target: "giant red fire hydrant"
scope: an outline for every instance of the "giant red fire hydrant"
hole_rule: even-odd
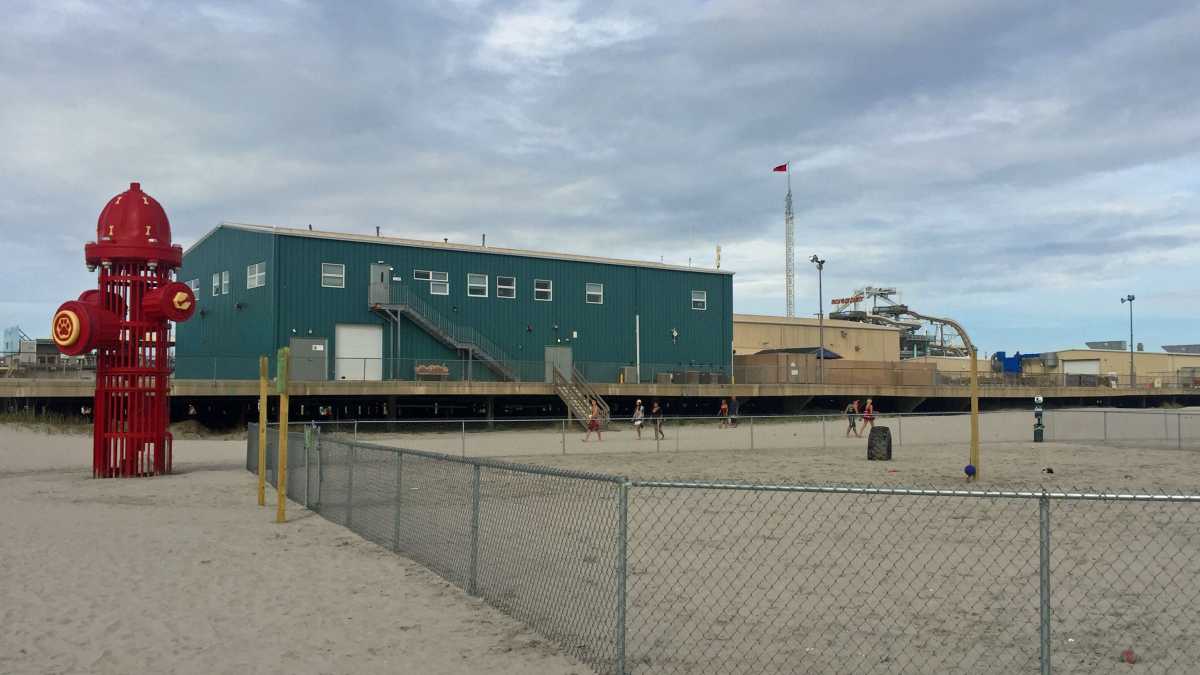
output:
[[[163,207],[136,184],[110,200],[99,216],[96,241],[85,244],[85,261],[90,272],[99,269],[98,289],[83,292],[77,300],[64,302],[52,318],[52,338],[62,353],[73,356],[96,352],[96,379],[94,401],[93,475],[97,477],[140,476],[170,473],[172,436],[169,432],[170,322],[187,321],[195,310],[195,296],[188,286],[172,279],[173,271],[182,264],[182,248],[172,244],[170,226]]]

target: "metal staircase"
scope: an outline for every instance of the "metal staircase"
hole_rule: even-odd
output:
[[[518,381],[518,376],[508,365],[514,361],[497,346],[475,329],[455,323],[426,302],[407,286],[392,283],[390,290],[388,302],[371,302],[371,309],[398,323],[399,317],[403,316],[450,348],[466,353],[468,360],[478,361],[505,381]]]
[[[607,428],[611,420],[611,415],[609,407],[602,398],[587,382],[574,367],[568,378],[559,368],[553,367],[553,376],[556,393],[583,428],[586,429],[591,410],[592,401],[596,401],[599,409],[601,428]]]

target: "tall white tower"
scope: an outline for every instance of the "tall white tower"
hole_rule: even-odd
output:
[[[794,225],[792,192],[790,182],[790,171],[787,171],[788,189],[785,201],[785,272],[786,294],[786,317],[795,317],[794,276]]]

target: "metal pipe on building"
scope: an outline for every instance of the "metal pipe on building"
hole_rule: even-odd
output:
[[[640,314],[635,314],[635,362],[636,372],[635,383],[640,384],[641,371],[640,348]]]

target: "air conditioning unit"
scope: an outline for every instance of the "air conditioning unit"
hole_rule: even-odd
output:
[[[620,381],[629,384],[634,384],[639,383],[638,372],[638,368],[635,366],[622,366],[619,373]]]

